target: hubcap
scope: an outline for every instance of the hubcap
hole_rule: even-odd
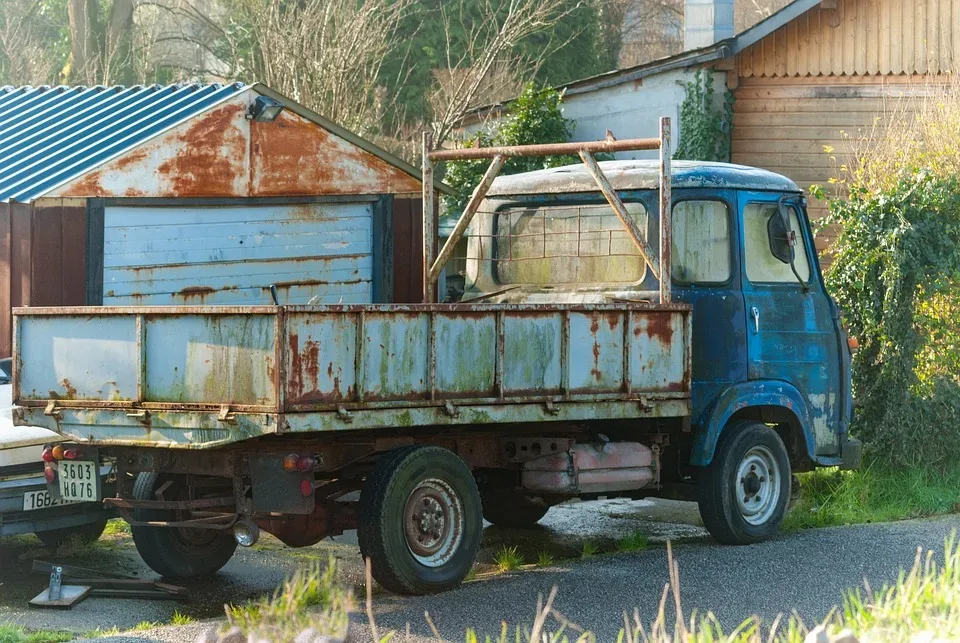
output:
[[[464,516],[462,504],[458,495],[450,485],[440,479],[428,479],[421,482],[411,493],[406,503],[404,513],[404,536],[409,550],[416,560],[427,567],[438,567],[449,561],[459,547],[463,538]]]
[[[735,486],[738,508],[743,519],[748,523],[754,525],[761,525],[767,522],[775,513],[781,494],[781,476],[779,466],[772,452],[766,446],[756,446],[747,451],[739,464],[736,475]]]

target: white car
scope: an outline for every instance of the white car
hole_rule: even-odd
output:
[[[14,426],[11,418],[12,400],[12,388],[9,382],[9,360],[0,360],[0,536],[28,533],[34,533],[45,545],[58,547],[71,537],[92,542],[99,538],[112,514],[100,502],[68,503],[60,500],[55,491],[51,494],[43,474],[44,470],[42,455],[44,448],[53,445],[62,440],[61,436],[44,428]],[[101,478],[109,478],[111,466],[101,466]]]

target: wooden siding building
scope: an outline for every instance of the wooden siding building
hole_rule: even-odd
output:
[[[733,92],[732,162],[769,169],[789,177],[806,190],[812,184],[824,184],[837,173],[850,139],[873,129],[876,119],[891,110],[909,110],[911,103],[931,94],[931,85],[941,82],[960,67],[960,0],[795,0],[777,13],[732,38],[657,61],[580,80],[564,87],[564,115],[576,122],[576,140],[600,139],[608,128],[619,138],[643,138],[657,136],[657,119],[666,114],[677,124],[685,86],[699,69],[715,69],[714,88],[719,97],[726,88]],[[461,123],[469,132],[498,117],[504,108],[501,104],[477,109]],[[808,207],[814,220],[823,214],[823,204],[812,200]],[[832,240],[828,231],[817,236],[820,249]],[[644,153],[618,155],[619,158],[644,157]],[[672,137],[675,146],[684,133]]]

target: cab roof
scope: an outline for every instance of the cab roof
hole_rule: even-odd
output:
[[[741,189],[762,191],[801,192],[800,188],[791,180],[779,174],[753,167],[724,163],[679,160],[671,162],[672,189]],[[598,188],[583,163],[497,177],[486,196],[502,196],[528,194],[549,194],[587,192],[597,192]],[[601,169],[616,190],[657,189],[659,180],[659,160],[619,160],[599,162]]]

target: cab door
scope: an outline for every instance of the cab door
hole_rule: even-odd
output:
[[[778,203],[783,194],[760,192],[740,192],[740,226],[743,232],[742,259],[742,283],[747,341],[747,370],[749,380],[781,380],[792,384],[805,399],[814,437],[816,456],[835,456],[840,452],[841,408],[844,396],[838,340],[832,305],[823,285],[802,197],[794,194],[785,202],[788,208],[790,228],[795,235],[795,257],[793,268],[776,257],[771,250],[768,228],[771,217],[778,216]]]
[[[676,190],[674,194],[672,217],[672,259],[671,264],[673,296],[675,300],[692,305],[692,418],[699,420],[713,401],[731,386],[746,380],[745,330],[742,322],[744,313],[740,284],[737,203],[735,191],[729,190]]]

